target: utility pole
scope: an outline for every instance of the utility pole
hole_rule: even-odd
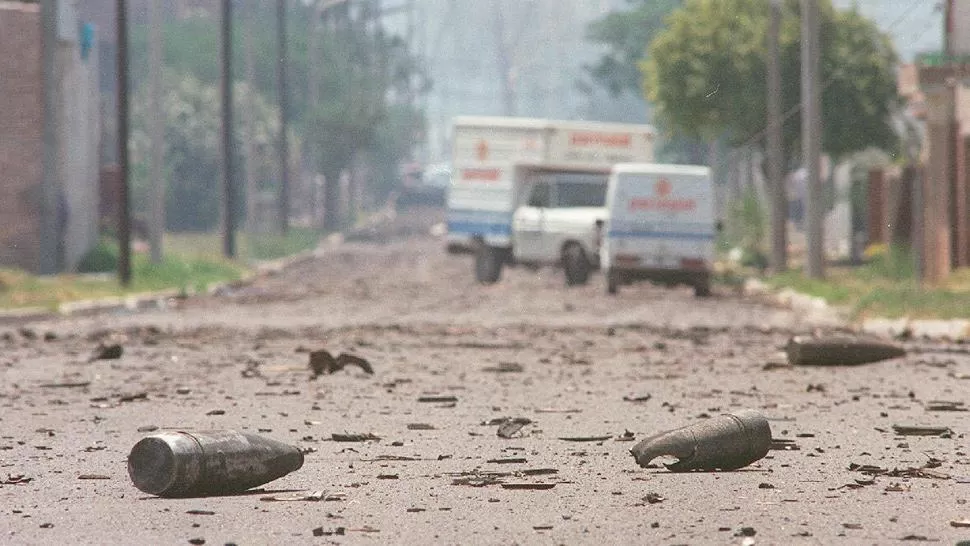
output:
[[[162,111],[162,83],[161,78],[163,58],[162,47],[162,21],[160,15],[159,2],[153,1],[149,3],[149,60],[150,98],[151,108],[149,113],[151,140],[151,169],[152,193],[150,231],[150,239],[151,261],[156,264],[162,261],[163,236],[165,228],[165,204],[166,182],[164,176],[164,135],[165,117]]]
[[[246,212],[245,228],[250,235],[256,233],[257,222],[256,217],[257,185],[257,173],[256,148],[254,139],[250,137],[244,143],[245,162]],[[246,9],[246,27],[243,34],[245,77],[250,89],[256,91],[255,63],[253,37],[257,21],[257,11],[261,0],[249,0],[245,3]],[[250,109],[244,109],[243,114],[249,127],[255,128],[257,115]]]
[[[229,258],[235,258],[236,252],[234,213],[235,207],[234,168],[234,145],[232,116],[233,112],[233,103],[231,59],[232,51],[231,42],[232,38],[231,27],[232,12],[231,8],[232,0],[222,0],[221,19],[221,52],[222,74],[221,78],[222,122],[223,189],[224,194],[223,203],[223,254]]]
[[[279,193],[279,210],[280,232],[285,235],[289,230],[290,185],[289,178],[288,103],[287,70],[287,42],[286,19],[286,0],[278,0],[277,9],[278,37],[279,43],[278,76],[280,120],[280,157],[281,183]]]
[[[126,0],[117,0],[117,30],[118,72],[117,79],[119,170],[120,184],[118,197],[119,201],[119,254],[118,271],[120,283],[124,286],[129,286],[131,281],[131,232],[129,186],[128,122],[129,116],[128,91],[128,78],[129,66],[127,16]]]
[[[809,278],[818,279],[824,278],[824,256],[823,207],[820,174],[821,137],[819,67],[819,29],[818,0],[801,0],[802,19],[801,24],[801,80],[803,160],[806,171],[806,238],[807,242],[806,255],[806,273]]]
[[[768,40],[767,95],[768,122],[766,140],[768,182],[771,189],[771,232],[772,244],[770,265],[773,272],[778,273],[787,270],[787,198],[784,177],[782,142],[781,106],[781,75],[779,37],[781,17],[781,0],[771,0]]]
[[[42,45],[43,111],[43,148],[42,157],[43,167],[39,227],[40,238],[39,243],[38,270],[43,274],[53,274],[57,272],[59,258],[57,254],[58,227],[57,216],[58,191],[60,186],[59,145],[59,95],[57,56],[58,41],[57,32],[58,0],[42,0],[40,8]]]

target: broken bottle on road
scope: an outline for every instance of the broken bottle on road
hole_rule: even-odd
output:
[[[654,459],[665,456],[678,458],[676,462],[665,465],[667,469],[678,472],[696,470],[701,471],[732,470],[744,467],[762,458],[768,453],[771,442],[771,434],[768,422],[761,414],[753,410],[743,410],[733,414],[726,414],[697,423],[651,436],[638,443],[630,450],[640,467],[647,467]]]
[[[128,457],[128,472],[135,486],[143,492],[165,497],[193,497],[239,493],[274,480],[302,467],[304,460],[303,453],[296,447],[257,435],[228,431],[187,432],[177,431],[148,436],[136,443]]]

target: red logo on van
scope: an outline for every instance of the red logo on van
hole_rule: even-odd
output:
[[[689,212],[696,209],[697,205],[695,199],[673,198],[669,197],[673,189],[671,182],[665,178],[661,178],[654,184],[654,197],[635,197],[630,200],[628,207],[630,211],[659,211],[671,213],[678,212]]]

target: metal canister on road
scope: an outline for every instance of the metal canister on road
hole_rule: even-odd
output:
[[[640,467],[645,467],[658,457],[667,456],[676,457],[677,461],[665,466],[672,471],[700,470],[705,471],[738,469],[761,459],[768,453],[771,442],[770,426],[764,416],[753,410],[743,410],[732,414],[725,414],[697,423],[651,436],[639,442],[630,450]]]
[[[128,457],[127,465],[130,478],[138,489],[146,493],[167,497],[185,497],[233,494],[270,482],[302,467],[304,460],[303,454],[297,447],[257,435],[231,431],[177,432],[162,433],[144,438],[135,444]]]

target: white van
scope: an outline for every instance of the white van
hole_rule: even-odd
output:
[[[603,198],[611,167],[618,162],[653,161],[654,129],[646,125],[504,117],[462,117],[454,119],[452,163],[452,182],[448,196],[447,248],[449,252],[475,253],[475,276],[479,282],[490,284],[498,281],[505,265],[560,265],[565,267],[567,284],[584,284],[598,264],[599,222],[605,214]]]
[[[600,261],[605,274],[608,293],[615,294],[620,286],[641,279],[667,284],[687,284],[694,287],[695,295],[702,297],[709,295],[714,256],[715,233],[718,225],[714,216],[714,192],[710,168],[701,166],[636,163],[623,163],[614,166],[609,180],[606,198],[607,216],[600,252]]]

